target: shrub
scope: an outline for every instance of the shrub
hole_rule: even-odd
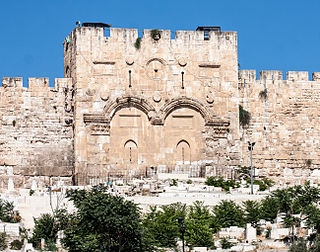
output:
[[[159,40],[161,36],[161,31],[160,31],[157,29],[153,29],[150,31],[151,37],[155,40]]]
[[[134,44],[135,48],[139,50],[141,47],[141,41],[142,39],[141,38],[137,38],[135,43]]]
[[[30,196],[32,196],[35,192],[35,190],[31,189],[30,188],[29,195]]]
[[[206,185],[211,186],[220,187],[224,189],[225,191],[229,192],[230,190],[230,188],[238,188],[240,186],[239,182],[237,182],[234,180],[225,180],[222,178],[216,178],[212,176],[211,177],[207,177],[207,179],[205,183]]]
[[[1,232],[0,235],[0,251],[1,251],[5,250],[8,246],[7,245],[7,237],[6,233]]]
[[[267,93],[267,89],[265,87],[265,89],[259,92],[259,97],[262,98],[266,100],[268,95]]]
[[[13,240],[10,244],[10,249],[17,250],[21,250],[21,249],[23,245],[23,241],[17,239]]]
[[[234,244],[230,242],[227,238],[223,237],[221,240],[221,245],[222,249],[230,249],[233,245]]]
[[[249,112],[244,109],[243,108],[240,104],[239,107],[239,120],[240,126],[245,127],[243,126],[248,126],[250,122],[251,118],[251,116]]]
[[[13,203],[5,200],[0,199],[0,220],[4,222],[6,222],[15,223],[20,222],[21,218],[18,211],[14,211],[14,207]]]

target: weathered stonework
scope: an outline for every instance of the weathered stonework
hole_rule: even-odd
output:
[[[28,88],[22,88],[22,78],[3,78],[0,94],[0,173],[0,187],[7,187],[9,182],[16,187],[29,187],[36,180],[45,185],[57,181],[64,183],[86,184],[95,178],[104,178],[111,175],[142,176],[155,172],[185,172],[192,176],[214,176],[233,177],[235,168],[239,165],[248,165],[250,156],[247,147],[247,140],[257,142],[253,154],[254,164],[259,174],[286,182],[300,183],[309,178],[316,180],[320,178],[319,161],[319,107],[320,73],[313,73],[313,81],[308,81],[308,72],[287,72],[287,80],[282,80],[282,71],[264,71],[260,73],[260,80],[256,80],[255,71],[247,70],[238,71],[237,44],[237,33],[231,32],[211,31],[207,34],[203,30],[191,31],[177,31],[173,40],[169,30],[160,30],[159,36],[153,38],[150,30],[144,30],[139,46],[137,46],[138,33],[137,29],[126,29],[110,28],[110,36],[105,36],[105,28],[93,25],[75,28],[64,41],[64,79],[55,79],[55,88],[49,88],[47,78],[30,78]],[[251,123],[245,128],[239,127],[239,104],[251,113]]]

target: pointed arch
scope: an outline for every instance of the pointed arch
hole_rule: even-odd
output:
[[[111,121],[116,112],[124,108],[128,108],[133,107],[140,110],[147,115],[148,119],[150,120],[154,117],[156,113],[155,109],[149,102],[144,99],[140,97],[132,96],[122,96],[124,97],[119,97],[112,101],[107,104],[104,109],[104,112],[109,122]]]

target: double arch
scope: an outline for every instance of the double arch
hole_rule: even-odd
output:
[[[215,124],[223,121],[215,117],[209,109],[202,103],[196,99],[185,97],[181,97],[173,99],[167,102],[161,107],[157,112],[153,105],[146,100],[140,97],[134,96],[124,96],[115,99],[114,101],[110,101],[105,107],[104,111],[107,121],[111,122],[112,119],[116,112],[124,108],[134,107],[140,110],[147,115],[148,118],[152,125],[164,125],[166,118],[175,110],[179,108],[189,108],[199,112],[204,119],[206,126],[215,125]]]

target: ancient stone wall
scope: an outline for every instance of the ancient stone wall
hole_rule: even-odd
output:
[[[23,87],[23,82],[22,78],[3,78],[0,92],[0,188],[8,188],[12,189],[13,187],[28,188],[38,186],[46,186],[59,183],[71,183],[73,167],[73,107],[72,102],[73,88],[71,79],[55,79],[55,84],[54,88],[49,88],[49,78],[29,78],[28,83],[28,88]]]
[[[250,165],[250,153],[248,149],[247,141],[256,142],[253,153],[253,164],[258,170],[259,175],[265,176],[269,177],[282,184],[286,183],[299,184],[308,179],[318,183],[320,182],[320,131],[319,127],[320,123],[320,84],[319,73],[313,73],[313,79],[309,82],[308,72],[287,72],[285,81],[281,71],[261,71],[259,80],[256,79],[256,74],[255,70],[240,70],[239,76],[240,104],[243,104],[244,109],[250,112],[252,118],[248,128],[241,129],[240,138],[242,141],[242,158],[245,165]]]
[[[75,88],[75,164],[76,174],[83,177],[105,176],[111,171],[117,172],[142,173],[149,168],[161,170],[183,169],[194,169],[196,174],[222,174],[221,171],[239,164],[238,89],[237,37],[235,32],[210,32],[206,39],[203,31],[177,31],[173,40],[170,30],[158,30],[156,38],[151,35],[156,31],[144,30],[139,42],[137,29],[126,29],[110,28],[110,36],[105,36],[103,28],[87,27],[77,27],[64,42],[65,58],[65,77],[73,77]]]

